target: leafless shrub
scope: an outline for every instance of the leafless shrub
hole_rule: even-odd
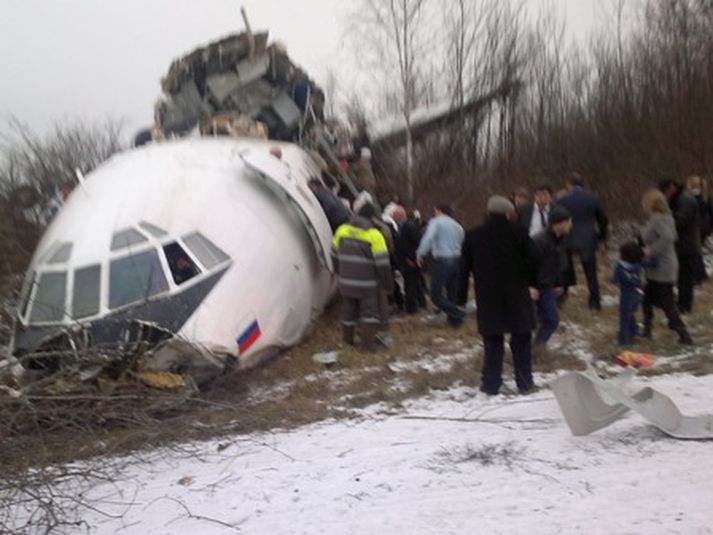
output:
[[[522,458],[526,448],[517,445],[513,440],[503,443],[484,444],[476,446],[469,444],[455,448],[442,450],[438,455],[440,462],[449,465],[468,463],[476,463],[483,466],[496,465],[505,465],[508,469],[512,469],[515,462]]]
[[[52,215],[51,205],[58,202],[58,187],[66,193],[77,183],[77,172],[88,173],[110,156],[123,148],[120,123],[109,120],[103,124],[89,125],[82,123],[58,124],[48,134],[41,136],[16,119],[11,119],[8,133],[0,141],[0,235],[0,285],[4,278],[22,271],[28,263],[43,227]]]

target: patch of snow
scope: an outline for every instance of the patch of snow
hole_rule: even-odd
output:
[[[587,437],[571,437],[549,390],[523,397],[485,396],[473,388],[459,387],[407,402],[402,413],[386,415],[373,412],[362,420],[329,421],[285,432],[260,433],[236,438],[232,446],[221,451],[219,441],[193,445],[198,454],[185,458],[174,452],[157,452],[151,462],[128,467],[121,480],[100,485],[89,491],[100,510],[86,510],[82,519],[96,533],[152,534],[227,533],[274,534],[366,534],[390,532],[414,535],[438,533],[712,533],[713,479],[703,460],[710,457],[712,443],[669,439],[632,413],[607,428]],[[713,377],[672,376],[638,379],[673,397],[685,414],[703,413],[713,407]]]
[[[606,294],[601,296],[601,306],[605,308],[614,307],[618,307],[619,303],[620,297],[619,295],[610,295]]]
[[[422,371],[426,371],[430,373],[444,373],[449,371],[455,363],[471,361],[473,357],[473,352],[468,353],[464,352],[460,352],[452,354],[444,354],[428,355],[416,360],[402,361],[391,362],[388,366],[394,372],[399,373],[411,371],[415,372]]]

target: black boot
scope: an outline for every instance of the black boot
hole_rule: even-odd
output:
[[[680,328],[676,330],[679,336],[678,342],[683,345],[687,345],[691,346],[694,345],[693,341],[691,337],[686,328]]]
[[[642,336],[643,338],[650,339],[652,338],[653,311],[653,309],[649,307],[644,307],[643,311],[644,321],[644,326]]]
[[[361,350],[368,352],[374,352],[377,348],[377,334],[379,330],[379,323],[362,323],[360,326],[360,336],[362,344]]]

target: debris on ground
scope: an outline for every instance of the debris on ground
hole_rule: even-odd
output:
[[[328,367],[333,365],[338,362],[339,351],[328,351],[326,352],[322,352],[316,353],[312,356],[312,360],[317,363],[323,364]]]
[[[614,357],[614,363],[623,367],[646,368],[652,368],[654,361],[652,355],[626,350],[624,350]]]

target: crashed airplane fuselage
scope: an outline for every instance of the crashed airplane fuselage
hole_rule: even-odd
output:
[[[34,255],[27,276],[13,344],[15,356],[36,353],[64,336],[98,349],[129,344],[144,336],[157,341],[151,358],[162,367],[175,369],[200,354],[212,373],[237,358],[240,367],[248,366],[300,340],[333,293],[335,285],[329,250],[332,234],[326,217],[308,187],[309,179],[320,175],[312,158],[294,144],[235,138],[194,138],[151,145],[119,154],[87,176],[74,192],[47,230]],[[281,160],[269,152],[274,145],[281,145]]]

